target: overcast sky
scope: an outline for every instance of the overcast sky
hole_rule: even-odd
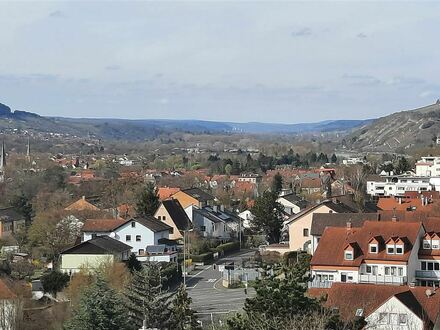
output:
[[[371,118],[432,103],[440,96],[440,4],[432,2],[345,3],[341,2],[302,3],[298,2],[102,2],[1,2],[0,7],[0,101],[14,108],[52,116],[87,117],[198,119],[245,122],[250,121],[296,123],[333,119],[356,119]]]

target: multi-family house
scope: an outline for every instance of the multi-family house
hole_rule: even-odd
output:
[[[175,193],[171,196],[172,199],[176,199],[179,201],[183,208],[187,208],[188,206],[193,205],[199,208],[205,207],[205,206],[214,204],[215,197],[202,190],[199,188],[189,188],[191,189],[186,189],[179,191]]]
[[[183,232],[190,229],[192,225],[191,221],[183,208],[180,203],[177,199],[169,199],[161,202],[161,204],[155,213],[154,217],[163,222],[169,226],[173,228],[173,231],[168,238],[177,240],[183,238]]]
[[[421,222],[375,221],[365,221],[362,227],[354,228],[349,221],[345,227],[327,227],[324,231],[318,246],[311,260],[311,271],[313,279],[312,286],[323,286],[330,285],[334,282],[365,283],[381,284],[404,285],[410,283],[416,283],[416,271],[418,264],[418,257],[421,240],[425,233],[425,228]]]
[[[127,260],[129,258],[131,251],[131,246],[109,236],[104,235],[102,236],[98,236],[80,243],[66,250],[61,253],[61,264],[60,269],[61,271],[70,275],[78,272],[83,268],[90,270],[97,269],[103,262],[119,262]]]
[[[440,294],[434,290],[428,290],[424,287],[417,287],[367,284],[335,283],[330,289],[309,289],[308,294],[313,297],[318,298],[323,296],[326,298],[323,303],[325,307],[332,309],[336,309],[343,320],[349,322],[357,319],[363,317],[366,322],[365,329],[396,330],[413,329],[428,330],[435,329],[439,326]]]
[[[403,196],[407,192],[411,191],[420,193],[426,191],[436,190],[440,186],[438,181],[436,178],[421,176],[416,176],[412,174],[403,174],[401,175],[385,175],[387,176],[372,175],[367,178],[367,194],[368,194],[374,197],[383,196]]]
[[[365,221],[370,220],[377,221],[381,218],[379,213],[314,213],[312,216],[312,220],[311,229],[310,233],[312,237],[312,241],[311,254],[313,255],[317,248],[324,231],[328,227],[346,227],[347,223],[350,223],[353,228],[357,228],[362,227]]]
[[[211,238],[228,239],[232,237],[238,233],[239,227],[241,220],[238,216],[228,211],[223,207],[216,206],[199,208],[193,208],[192,212],[193,218],[193,226],[202,236]]]
[[[440,157],[437,157],[430,156],[426,157],[421,157],[421,161],[420,159],[415,165],[416,169],[416,175],[419,176],[425,176],[429,177],[436,176],[440,176]]]
[[[311,228],[313,215],[317,213],[355,213],[357,210],[335,199],[325,201],[305,209],[297,214],[290,217],[286,224],[289,237],[289,250],[292,251],[299,251],[298,250],[310,252],[312,251],[312,243]]]
[[[134,255],[144,255],[147,246],[158,245],[161,238],[169,238],[169,234],[173,232],[173,228],[167,225],[167,224],[152,217],[143,218],[137,217],[128,220],[118,219],[90,219],[86,220],[82,229],[82,241],[84,242],[100,236],[109,236],[130,246],[132,248]]]

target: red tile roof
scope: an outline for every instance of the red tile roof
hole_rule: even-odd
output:
[[[65,208],[65,210],[72,211],[82,211],[87,210],[98,211],[99,209],[99,208],[90,203],[86,201],[84,197],[82,198]]]
[[[381,210],[408,210],[412,208],[416,210],[431,211],[433,204],[429,202],[427,205],[423,205],[421,198],[379,198],[377,205]]]
[[[350,229],[337,227],[327,227],[322,236],[316,251],[311,261],[311,266],[321,266],[325,265],[332,266],[359,266],[365,259],[374,260],[401,261],[407,261],[410,255],[413,246],[417,238],[418,233],[422,225],[420,222],[409,223],[395,222],[369,221],[365,221],[363,227]],[[387,255],[384,244],[379,244],[379,253],[369,253],[369,242],[371,238],[377,236],[381,237],[385,241],[392,237],[398,237],[405,241],[404,253],[401,255]],[[357,243],[353,260],[344,260],[344,248],[351,243]]]
[[[180,188],[174,187],[160,187],[159,189],[158,187],[158,192],[159,198],[161,201],[169,198],[180,190]]]
[[[440,309],[440,292],[436,292],[428,298],[426,294],[426,287],[420,287],[410,288],[406,286],[376,285],[370,284],[334,283],[330,289],[309,289],[308,295],[314,297],[327,296],[327,300],[325,301],[324,305],[330,308],[338,308],[339,312],[343,319],[350,320],[354,318],[357,309],[364,309],[364,317],[366,317],[375,311],[379,307],[384,304],[387,300],[396,295],[399,297],[406,293],[411,296],[419,303],[425,314],[432,323],[435,323]]]

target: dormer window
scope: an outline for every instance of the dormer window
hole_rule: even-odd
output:
[[[387,247],[387,254],[395,254],[395,245],[393,244],[387,244],[386,249]]]
[[[404,250],[404,246],[402,245],[396,245],[395,248],[395,253],[398,254],[403,254]]]
[[[345,250],[344,255],[345,260],[353,260],[353,251],[346,251]]]
[[[369,252],[372,253],[378,253],[378,244],[370,244],[369,247]]]
[[[423,242],[423,249],[431,249],[431,240],[424,239]]]
[[[432,249],[439,249],[440,241],[440,240],[434,240],[434,238],[431,242]]]

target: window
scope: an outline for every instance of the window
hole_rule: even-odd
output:
[[[393,325],[398,325],[399,323],[399,314],[395,313],[390,313],[389,318],[389,322]]]
[[[432,249],[439,249],[439,240],[432,240]]]
[[[397,245],[396,248],[396,254],[403,254],[403,245]]]
[[[385,275],[390,275],[390,267],[386,267],[384,268],[385,272]]]
[[[387,254],[394,254],[395,252],[395,250],[394,245],[387,245]]]
[[[139,255],[143,255],[144,253],[144,249],[139,249],[138,253]]]
[[[206,230],[206,226],[201,226],[200,229],[201,232],[205,232]]]
[[[423,240],[423,249],[430,249],[431,247],[431,242],[428,240]]]
[[[303,235],[304,237],[308,237],[309,235],[309,229],[308,228],[304,228],[303,231]]]
[[[134,222],[135,221],[131,222],[131,227],[134,228],[136,227],[136,223]]]
[[[376,244],[370,244],[370,253],[377,253],[378,251],[378,245]]]
[[[440,268],[440,264],[438,263],[434,263],[434,270],[440,270],[439,266]]]
[[[421,264],[421,270],[426,270],[427,269],[426,264],[426,262],[422,261]]]
[[[137,242],[141,241],[141,235],[136,235],[136,240]]]
[[[403,276],[403,269],[404,268],[400,267],[398,269],[398,276]]]
[[[126,241],[131,241],[131,235],[126,235]]]
[[[353,260],[353,252],[351,251],[345,251],[345,260]]]
[[[372,267],[370,266],[366,266],[366,272],[367,274],[371,274],[372,272]]]
[[[386,313],[380,313],[379,316],[379,324],[388,324],[388,314]]]
[[[433,263],[432,262],[428,262],[427,264],[428,268],[428,270],[434,270],[433,267]]]
[[[94,233],[91,235],[93,240],[95,238],[98,236],[96,235],[98,234]]]

